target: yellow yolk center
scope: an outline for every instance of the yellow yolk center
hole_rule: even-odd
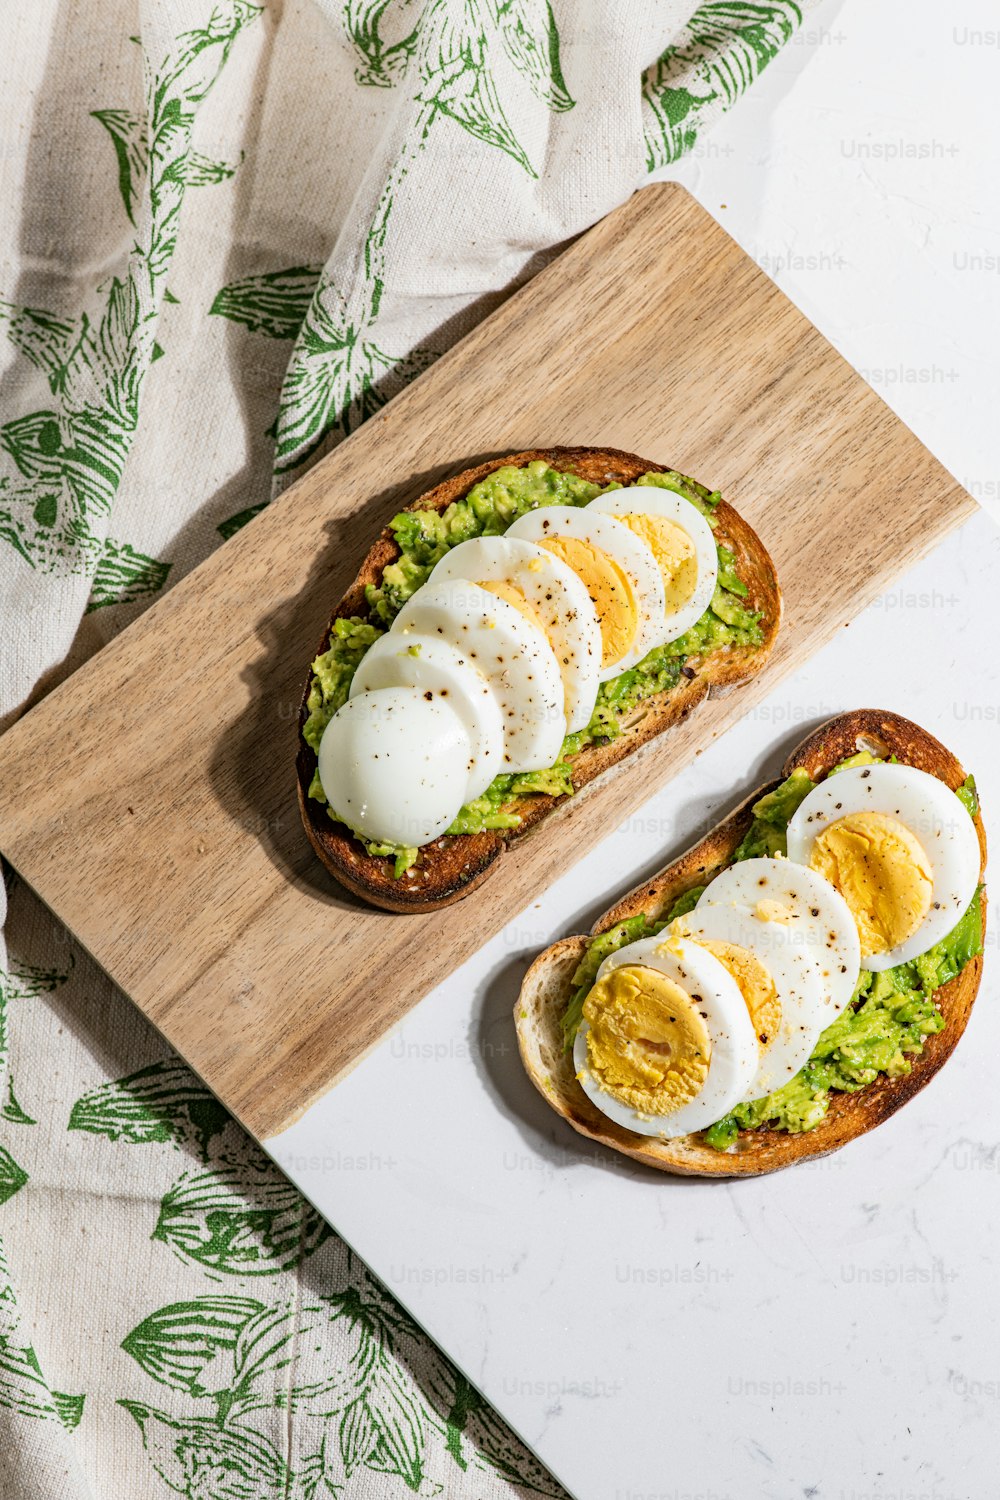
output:
[[[481,581],[479,586],[514,606],[519,612],[547,636],[544,626],[538,614],[521,589],[508,580]]]
[[[793,913],[791,909],[778,901],[765,898],[757,902],[754,909],[757,917],[762,921],[788,925],[793,919]]]
[[[771,973],[756,955],[742,946],[720,940],[699,939],[699,945],[713,954],[729,972],[739,988],[751,1018],[759,1045],[762,1051],[774,1040],[780,1027],[782,1014],[780,1001]]]
[[[625,573],[609,554],[582,539],[563,536],[554,536],[539,543],[567,565],[581,578],[594,604],[599,620],[602,639],[602,668],[613,665],[626,655],[632,645],[639,626],[639,611],[633,590]]]
[[[695,998],[661,972],[637,965],[624,965],[613,970],[595,984],[585,1002],[582,1014],[588,1023],[587,1046],[589,1067],[601,1089],[643,1114],[664,1116],[697,1097],[708,1075],[711,1057],[711,1038]]]
[[[663,579],[667,615],[676,612],[688,602],[695,590],[698,573],[696,551],[690,536],[680,525],[663,517],[650,514],[624,514],[616,517],[644,542],[654,554]]]
[[[890,951],[914,935],[930,910],[934,879],[926,853],[915,835],[899,821],[878,811],[849,814],[829,825],[815,840],[810,859],[811,866],[833,884],[847,902],[858,925],[862,957]]]

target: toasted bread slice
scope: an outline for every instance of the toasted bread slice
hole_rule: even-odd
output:
[[[520,1053],[528,1074],[545,1099],[579,1133],[646,1164],[672,1174],[723,1177],[760,1175],[834,1151],[887,1119],[929,1082],[953,1051],[964,1030],[978,990],[983,956],[972,958],[958,976],[937,990],[935,998],[947,1025],[927,1039],[908,1074],[894,1079],[884,1075],[855,1093],[832,1093],[827,1117],[811,1131],[795,1134],[763,1126],[741,1133],[734,1146],[723,1152],[706,1145],[699,1133],[663,1142],[619,1128],[593,1105],[577,1082],[571,1054],[564,1051],[560,1022],[573,993],[572,975],[586,949],[587,939],[581,935],[557,942],[537,958],[526,975],[514,1012]],[[832,718],[803,741],[785,763],[783,777],[799,766],[818,780],[835,764],[864,748],[932,773],[955,790],[966,776],[956,757],[925,730],[892,712],[858,710]],[[778,781],[762,786],[692,848],[651,879],[629,893],[594,924],[594,935],[642,912],[654,920],[666,914],[685,891],[706,883],[728,863],[751,823],[753,802],[778,785]],[[983,871],[986,849],[982,819],[976,815]],[[980,896],[985,924],[985,892]]]
[[[307,796],[317,761],[314,753],[301,737],[310,683],[307,679],[301,706],[297,773],[299,806],[308,838],[324,865],[342,885],[373,904],[397,912],[434,910],[471,892],[490,874],[508,844],[530,832],[562,798],[536,794],[512,801],[508,807],[522,818],[517,828],[440,838],[422,849],[417,865],[396,879],[391,858],[369,856],[363,844],[329,816],[326,806]],[[747,606],[763,614],[763,643],[752,649],[724,649],[687,664],[693,675],[685,675],[673,690],[645,699],[619,737],[607,745],[585,747],[573,762],[577,794],[605,771],[684,718],[710,693],[727,692],[759,672],[767,660],[780,623],[781,597],[773,563],[753,529],[723,500],[714,510],[715,538],[734,553],[738,573],[748,589]],[[664,472],[665,467],[623,452],[590,448],[551,448],[496,458],[453,476],[419,498],[410,508],[443,511],[494,470],[506,465],[523,466],[536,459],[595,483],[632,483],[647,472]],[[373,546],[332,618],[368,615],[365,585],[378,584],[384,569],[400,555],[392,530],[385,528]],[[333,619],[315,654],[326,650]]]

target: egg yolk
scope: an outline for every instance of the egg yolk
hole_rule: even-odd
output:
[[[674,613],[688,603],[696,588],[698,572],[695,548],[690,536],[680,525],[663,517],[650,514],[623,514],[615,518],[622,522],[648,546],[653,553],[663,578],[667,614]]]
[[[636,965],[624,965],[611,971],[593,986],[582,1012],[589,1026],[587,1037],[588,1064],[600,1088],[644,1115],[666,1115],[695,1099],[707,1080],[711,1058],[711,1041],[704,1017],[698,1010],[698,999],[661,972]]]
[[[545,628],[538,614],[521,589],[508,580],[491,580],[480,582],[479,586],[496,596],[511,604],[526,618],[547,636]]]
[[[926,853],[915,835],[899,821],[878,811],[848,814],[822,830],[813,845],[809,863],[842,894],[857,922],[863,957],[889,951],[913,936],[929,913],[933,891],[933,875]]]
[[[755,914],[761,921],[777,923],[783,925],[788,925],[793,919],[793,913],[790,908],[780,902],[769,899],[762,899],[755,904]]]
[[[780,1027],[782,1014],[780,1001],[772,975],[756,954],[737,944],[720,940],[699,939],[699,945],[709,951],[719,960],[735,980],[746,1004],[761,1051],[765,1050],[775,1038]]]
[[[554,536],[539,543],[567,565],[581,578],[594,604],[599,621],[602,639],[602,668],[612,666],[627,654],[633,643],[639,626],[638,605],[631,585],[625,573],[609,554],[587,542],[575,537]]]

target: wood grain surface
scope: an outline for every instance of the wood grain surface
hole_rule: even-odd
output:
[[[258,1138],[276,1135],[364,1054],[429,990],[723,729],[747,710],[975,508],[972,500],[715,222],[678,186],[647,188],[590,232],[0,738],[0,849],[96,959]],[[462,902],[430,915],[394,915],[366,908],[337,887],[310,850],[295,807],[295,714],[312,647],[375,533],[398,507],[447,474],[492,454],[555,444],[589,444],[630,450],[716,485],[756,528],[775,559],[786,600],[785,626],[767,670],[744,690],[705,704],[690,720],[581,795],[508,854],[494,880]],[[858,700],[864,700],[864,661],[858,661]]]

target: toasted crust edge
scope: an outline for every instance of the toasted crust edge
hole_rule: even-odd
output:
[[[983,963],[982,954],[971,960],[960,974],[935,993],[947,1025],[927,1041],[906,1077],[892,1079],[884,1076],[855,1093],[833,1093],[827,1118],[812,1131],[794,1135],[764,1126],[742,1134],[730,1150],[719,1152],[704,1144],[698,1134],[663,1143],[638,1136],[613,1124],[592,1104],[576,1081],[571,1057],[563,1052],[559,1022],[572,993],[572,975],[588,940],[579,936],[561,940],[537,957],[525,977],[514,1012],[519,1049],[528,1075],[543,1097],[579,1134],[654,1168],[671,1174],[713,1177],[758,1176],[831,1153],[885,1121],[926,1086],[951,1055],[963,1033],[979,988]],[[787,758],[781,779],[800,766],[816,776],[867,743],[896,754],[900,760],[936,775],[955,790],[967,774],[952,753],[920,726],[892,712],[866,709],[838,715],[811,733]],[[662,871],[627,894],[593,925],[595,935],[640,911],[654,917],[663,914],[684,891],[703,882],[728,862],[751,821],[753,802],[777,785],[777,780],[758,788],[733,813]],[[981,815],[975,818],[980,847],[980,880],[985,872],[986,842]],[[980,896],[985,931],[986,890]]]
[[[317,759],[302,738],[312,673],[306,679],[300,706],[296,768],[298,805],[307,837],[319,859],[340,884],[367,902],[396,913],[433,911],[469,894],[487,878],[508,846],[528,833],[566,799],[535,795],[520,802],[521,824],[513,829],[442,838],[424,848],[419,865],[397,880],[387,859],[368,855],[362,843],[328,817],[325,806],[307,797]],[[695,677],[646,701],[634,723],[609,745],[582,750],[575,763],[576,797],[606,771],[691,714],[710,695],[728,692],[755,676],[766,664],[780,625],[782,602],[774,565],[758,535],[724,499],[716,505],[716,536],[735,553],[738,567],[750,590],[748,604],[766,615],[765,637],[759,648],[720,652],[705,658]],[[569,468],[591,482],[632,482],[646,472],[668,472],[667,467],[619,450],[578,447],[534,449],[486,461],[450,477],[411,503],[407,508],[443,510],[497,468],[542,460],[555,467]],[[367,554],[355,579],[338,606],[313,656],[325,650],[336,618],[367,613],[365,590],[400,553],[392,532],[386,526]]]

